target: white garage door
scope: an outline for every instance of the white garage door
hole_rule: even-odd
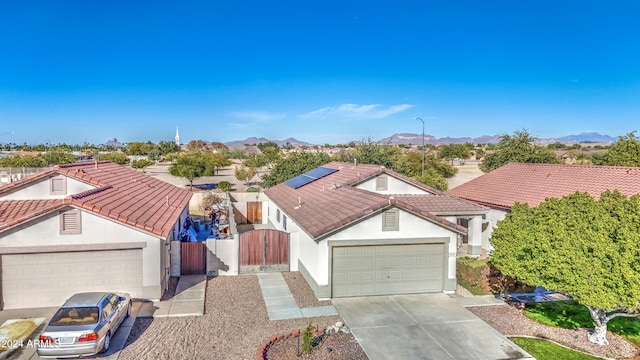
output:
[[[124,249],[122,250],[108,250],[52,253],[16,254],[2,255],[2,300],[4,309],[60,306],[69,297],[75,293],[89,291],[106,291],[127,292],[133,294],[142,294],[142,249]]]
[[[412,244],[410,245],[382,245],[333,247],[332,274],[332,297],[339,297],[439,292],[443,291],[443,281],[445,268],[444,253],[444,244]]]

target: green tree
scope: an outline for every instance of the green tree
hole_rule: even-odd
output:
[[[618,141],[610,146],[608,150],[600,157],[593,157],[594,164],[600,165],[619,166],[627,166],[640,167],[640,142],[635,135],[635,130],[623,136],[618,137]]]
[[[424,175],[417,175],[413,178],[427,185],[439,190],[446,191],[448,188],[448,184],[446,181],[446,179],[433,168],[425,168],[425,172]]]
[[[256,173],[256,171],[255,167],[240,165],[241,166],[236,167],[235,172],[235,177],[240,181],[241,181],[246,184]]]
[[[186,178],[190,183],[190,189],[193,190],[193,180],[200,177],[207,176],[213,176],[215,172],[215,166],[211,156],[213,154],[206,152],[192,152],[179,155],[169,168],[169,173],[174,176]]]
[[[324,153],[295,152],[275,162],[275,163],[269,174],[263,175],[263,185],[266,187],[270,187],[285,181],[312,169],[330,162],[330,156]]]
[[[220,152],[212,153],[208,152],[203,154],[205,154],[205,155],[212,163],[216,172],[218,172],[220,168],[222,168],[231,165],[231,161],[230,161],[226,152]]]
[[[491,257],[492,264],[504,274],[531,285],[540,285],[546,288],[570,294],[579,303],[588,307],[595,324],[595,330],[589,337],[590,341],[603,345],[607,343],[606,336],[607,321],[618,316],[637,316],[640,293],[640,217],[640,195],[634,195],[628,199],[617,191],[605,191],[598,201],[588,194],[578,192],[560,199],[550,198],[536,207],[530,207],[526,204],[516,204],[504,220],[498,223],[490,240],[494,248]]]
[[[135,169],[142,169],[144,173],[145,172],[145,168],[154,164],[156,163],[152,160],[148,159],[140,159],[138,160],[133,160],[131,163],[131,167]]]
[[[69,164],[75,162],[76,158],[70,151],[61,150],[57,148],[55,148],[43,154],[39,155],[46,163],[51,164]]]
[[[468,146],[464,144],[447,144],[441,146],[438,154],[439,158],[441,158],[450,161],[453,166],[453,159],[469,159],[471,156],[471,152]]]
[[[396,163],[401,159],[403,154],[399,147],[388,144],[381,145],[369,139],[354,147],[356,148],[350,152],[341,152],[338,158],[339,161],[348,162],[352,162],[356,161],[362,164],[370,164],[384,166],[393,170]]]
[[[498,168],[511,162],[534,163],[560,163],[560,161],[555,155],[553,151],[543,146],[537,145],[534,142],[535,139],[526,131],[517,131],[512,135],[505,134],[500,136],[500,140],[496,147],[495,152],[486,155],[480,163],[480,169],[484,172],[489,172]]]
[[[180,146],[178,146],[175,142],[169,141],[160,141],[158,145],[159,150],[161,155],[165,155],[171,153],[176,153],[180,151]]]
[[[12,168],[27,167],[47,167],[47,161],[42,155],[38,156],[22,155],[17,156],[13,155],[0,158],[0,167],[8,167]]]
[[[129,159],[126,154],[125,154],[121,152],[108,152],[110,153],[100,154],[99,156],[100,160],[106,160],[122,165],[128,164],[130,160]]]

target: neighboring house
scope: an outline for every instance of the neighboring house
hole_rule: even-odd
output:
[[[481,252],[480,235],[482,217],[489,209],[449,195],[381,166],[333,162],[265,190],[268,200],[266,213],[269,221],[278,229],[290,233],[290,265],[292,271],[299,270],[319,298],[454,291],[456,287],[456,258],[459,240],[468,235],[469,249],[477,254]],[[468,228],[457,223],[467,223]]]
[[[0,188],[0,264],[1,300],[3,309],[50,306],[58,306],[73,293],[84,291],[105,290],[131,293],[132,297],[158,299],[168,286],[171,240],[177,239],[179,230],[188,214],[188,204],[191,197],[190,192],[122,166],[107,161],[56,166]]]
[[[515,203],[526,203],[531,206],[536,206],[548,198],[559,198],[579,191],[588,193],[597,198],[605,191],[615,189],[628,196],[640,193],[640,168],[619,166],[572,165],[560,164],[546,164],[510,163],[452,189],[447,192],[451,195],[466,199],[487,207],[491,209],[486,218],[482,233],[483,243],[487,241],[497,222],[503,219]]]

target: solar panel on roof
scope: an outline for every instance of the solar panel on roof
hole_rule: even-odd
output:
[[[286,184],[295,189],[305,185],[330,174],[337,171],[337,169],[322,167],[322,166],[311,170],[301,175],[295,177],[284,182]]]
[[[286,181],[285,180],[285,184],[286,184],[295,189],[296,189],[304,185],[313,181],[314,179],[311,178],[303,175],[300,175]]]
[[[318,179],[328,175],[337,171],[337,169],[322,167],[322,166],[311,170],[306,173],[305,174],[305,175],[313,177],[316,179]]]

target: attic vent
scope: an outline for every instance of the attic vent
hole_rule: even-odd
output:
[[[50,195],[66,195],[67,191],[66,186],[66,177],[62,176],[56,176],[58,177],[51,178],[50,181]]]
[[[398,209],[391,209],[386,211],[382,215],[382,231],[399,231],[399,213]]]
[[[82,234],[81,219],[81,212],[76,209],[65,211],[60,213],[60,235],[73,234]]]

